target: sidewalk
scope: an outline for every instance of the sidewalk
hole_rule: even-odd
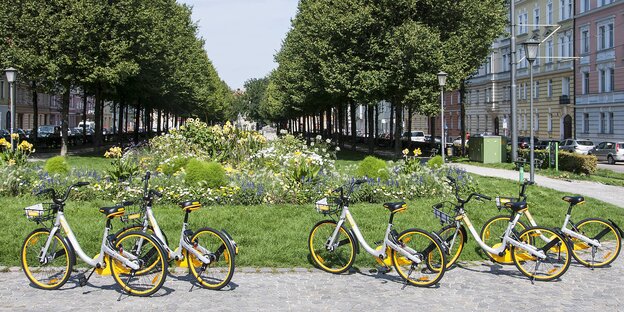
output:
[[[624,187],[612,186],[594,182],[584,181],[573,181],[556,179],[535,175],[535,179],[536,185],[549,188],[572,195],[576,194],[597,199],[620,207],[624,208],[624,197],[616,196],[619,194],[624,194]],[[470,173],[484,176],[501,178],[518,181],[518,171],[483,167],[471,165],[453,163],[451,165],[465,170]]]

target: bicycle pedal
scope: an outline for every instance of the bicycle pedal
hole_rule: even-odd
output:
[[[80,287],[84,287],[87,283],[87,280],[85,276],[84,275],[80,275],[82,276],[79,276],[79,285]]]
[[[384,267],[386,266],[377,268],[377,273],[380,274],[386,274],[392,271],[392,268],[388,267]]]

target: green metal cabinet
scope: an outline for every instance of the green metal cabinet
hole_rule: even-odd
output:
[[[485,163],[500,163],[503,158],[503,154],[506,154],[506,144],[503,144],[502,140],[500,136],[486,136],[482,137],[470,137],[470,145],[469,156],[471,161],[475,161]]]

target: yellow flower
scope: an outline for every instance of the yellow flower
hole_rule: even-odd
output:
[[[33,149],[33,144],[30,143],[25,140],[18,145],[18,150],[27,152],[31,152]]]
[[[121,158],[122,156],[122,151],[121,147],[112,147],[103,155],[107,158]]]
[[[15,165],[16,163],[15,159],[10,159],[8,163],[9,166]]]
[[[422,155],[422,152],[420,148],[415,148],[413,152],[415,156],[419,156]]]
[[[407,156],[409,152],[409,151],[407,148],[402,151],[403,155]]]
[[[19,138],[19,134],[17,133],[12,133],[11,136],[13,139],[14,140],[18,140]]]
[[[294,156],[297,156],[298,157],[302,155],[302,152],[300,151],[296,151],[295,153],[294,151]]]

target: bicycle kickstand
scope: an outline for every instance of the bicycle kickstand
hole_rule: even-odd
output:
[[[535,278],[538,268],[539,270],[540,263],[541,263],[539,259],[538,259],[536,263],[533,275],[531,278],[531,284],[534,285]]]
[[[94,267],[91,271],[91,272],[85,279],[85,274],[86,272],[79,276],[79,285],[80,287],[84,287],[87,283],[91,276],[92,276],[96,269],[96,267]]]

